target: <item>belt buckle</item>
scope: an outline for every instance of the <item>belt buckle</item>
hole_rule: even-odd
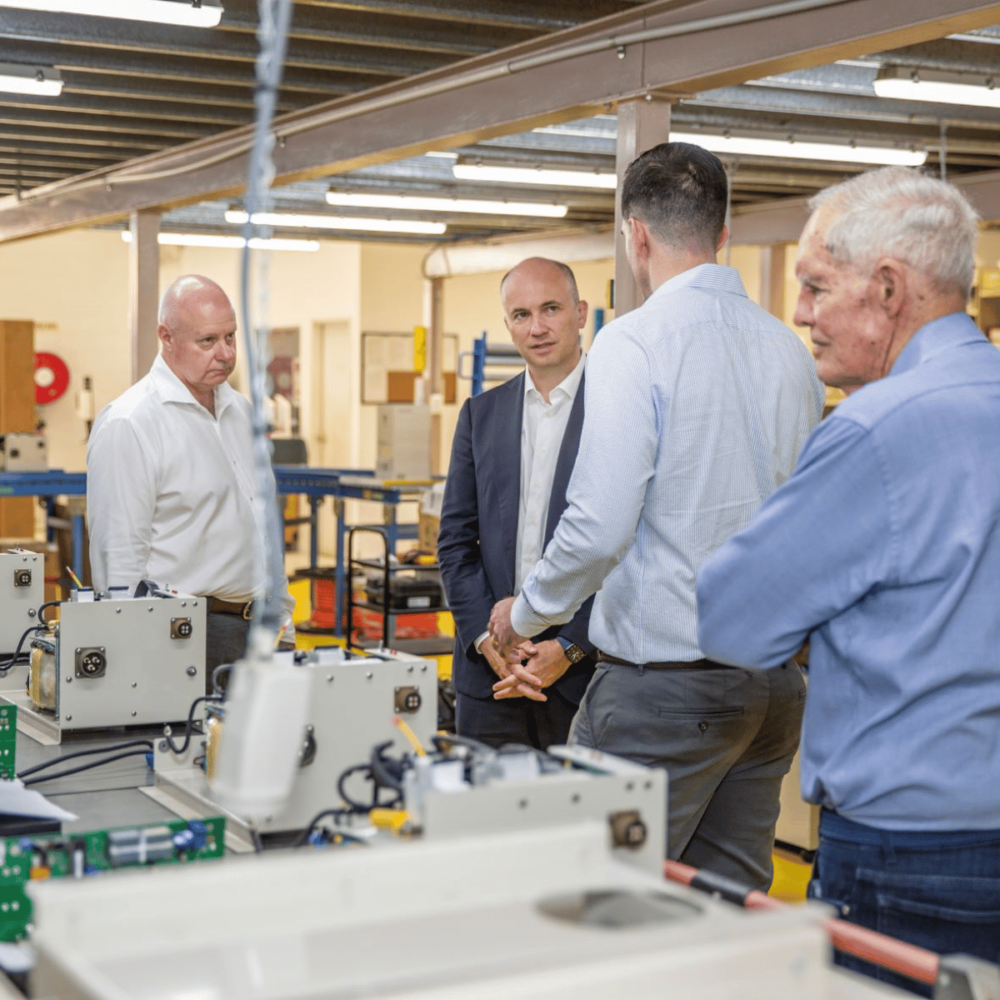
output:
[[[252,601],[246,603],[243,608],[242,613],[242,618],[247,621],[251,620]]]

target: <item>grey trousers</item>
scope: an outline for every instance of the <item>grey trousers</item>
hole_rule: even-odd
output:
[[[215,667],[221,664],[234,662],[242,657],[245,650],[250,622],[237,615],[222,613],[210,613],[207,617],[206,654],[206,694],[212,693],[212,674]]]
[[[766,891],[772,879],[772,851],[782,777],[788,772],[798,744],[805,697],[805,681],[795,663],[764,672],[725,667],[647,668],[600,663],[573,722],[569,741],[645,764],[668,770],[668,857],[736,880],[746,886]]]

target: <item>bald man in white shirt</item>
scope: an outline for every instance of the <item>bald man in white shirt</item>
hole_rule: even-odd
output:
[[[91,563],[95,588],[100,592],[115,584],[132,588],[143,579],[208,599],[207,687],[214,667],[237,659],[243,654],[253,599],[263,588],[262,546],[253,540],[264,536],[263,505],[258,502],[251,447],[251,408],[249,402],[227,384],[236,360],[236,316],[226,293],[207,277],[190,275],[179,278],[167,289],[161,301],[158,330],[162,350],[147,375],[101,411],[89,439],[87,492]],[[294,603],[286,588],[281,596],[287,626],[283,646],[294,646],[291,613]]]

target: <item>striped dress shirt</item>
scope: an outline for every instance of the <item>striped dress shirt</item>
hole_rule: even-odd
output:
[[[657,288],[644,305],[602,329],[588,358],[584,428],[564,513],[555,534],[513,607],[512,624],[517,632],[528,637],[568,620],[588,596],[597,592],[590,624],[590,639],[601,651],[630,662],[689,661],[703,657],[697,641],[695,586],[699,565],[731,535],[747,526],[763,500],[791,475],[800,449],[821,415],[824,395],[807,348],[794,333],[750,300],[735,269],[706,263],[679,274]]]

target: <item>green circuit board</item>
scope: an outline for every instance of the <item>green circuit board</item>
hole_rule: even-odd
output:
[[[15,705],[5,704],[0,709],[0,780],[11,780],[15,778],[16,765],[15,761],[16,753],[17,709]]]
[[[217,859],[224,854],[225,817],[213,817],[198,822],[182,820],[82,833],[54,834],[0,838],[0,942],[11,942],[23,939],[31,922],[32,905],[25,886],[34,879],[88,877],[110,870],[151,865],[165,865]]]

